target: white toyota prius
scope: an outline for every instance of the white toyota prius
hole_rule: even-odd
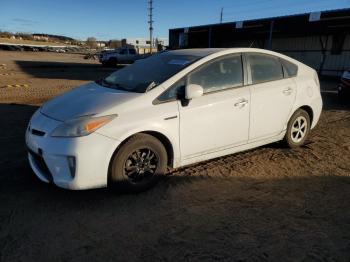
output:
[[[131,191],[142,191],[153,185],[161,175],[165,174],[169,168],[176,168],[245,150],[282,140],[290,147],[295,147],[303,144],[310,131],[318,122],[322,108],[319,80],[315,70],[287,56],[266,50],[245,48],[232,48],[228,49],[193,49],[169,51],[156,54],[117,71],[104,79],[83,85],[49,101],[36,111],[29,123],[26,133],[26,140],[30,165],[37,176],[43,181],[68,189],[86,189],[118,184]]]

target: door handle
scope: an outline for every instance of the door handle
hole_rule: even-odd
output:
[[[283,93],[287,95],[290,95],[293,91],[293,89],[289,87],[287,89],[283,90]]]
[[[241,100],[234,104],[235,107],[241,107],[239,108],[246,106],[244,105],[248,104],[248,100],[244,99]]]

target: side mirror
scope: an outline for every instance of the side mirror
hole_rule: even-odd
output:
[[[185,98],[189,100],[194,99],[192,98],[197,98],[202,96],[204,92],[203,87],[200,85],[194,84],[190,84],[186,86],[185,91]]]

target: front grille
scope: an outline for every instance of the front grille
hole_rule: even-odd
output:
[[[52,175],[47,166],[43,157],[29,149],[28,150],[32,158],[35,163],[36,167],[38,168],[42,175],[43,174],[51,183],[53,180],[53,179]]]

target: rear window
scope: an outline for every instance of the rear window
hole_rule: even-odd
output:
[[[285,78],[292,77],[296,76],[298,71],[298,69],[297,65],[294,64],[288,61],[281,59],[283,67],[284,75]]]

